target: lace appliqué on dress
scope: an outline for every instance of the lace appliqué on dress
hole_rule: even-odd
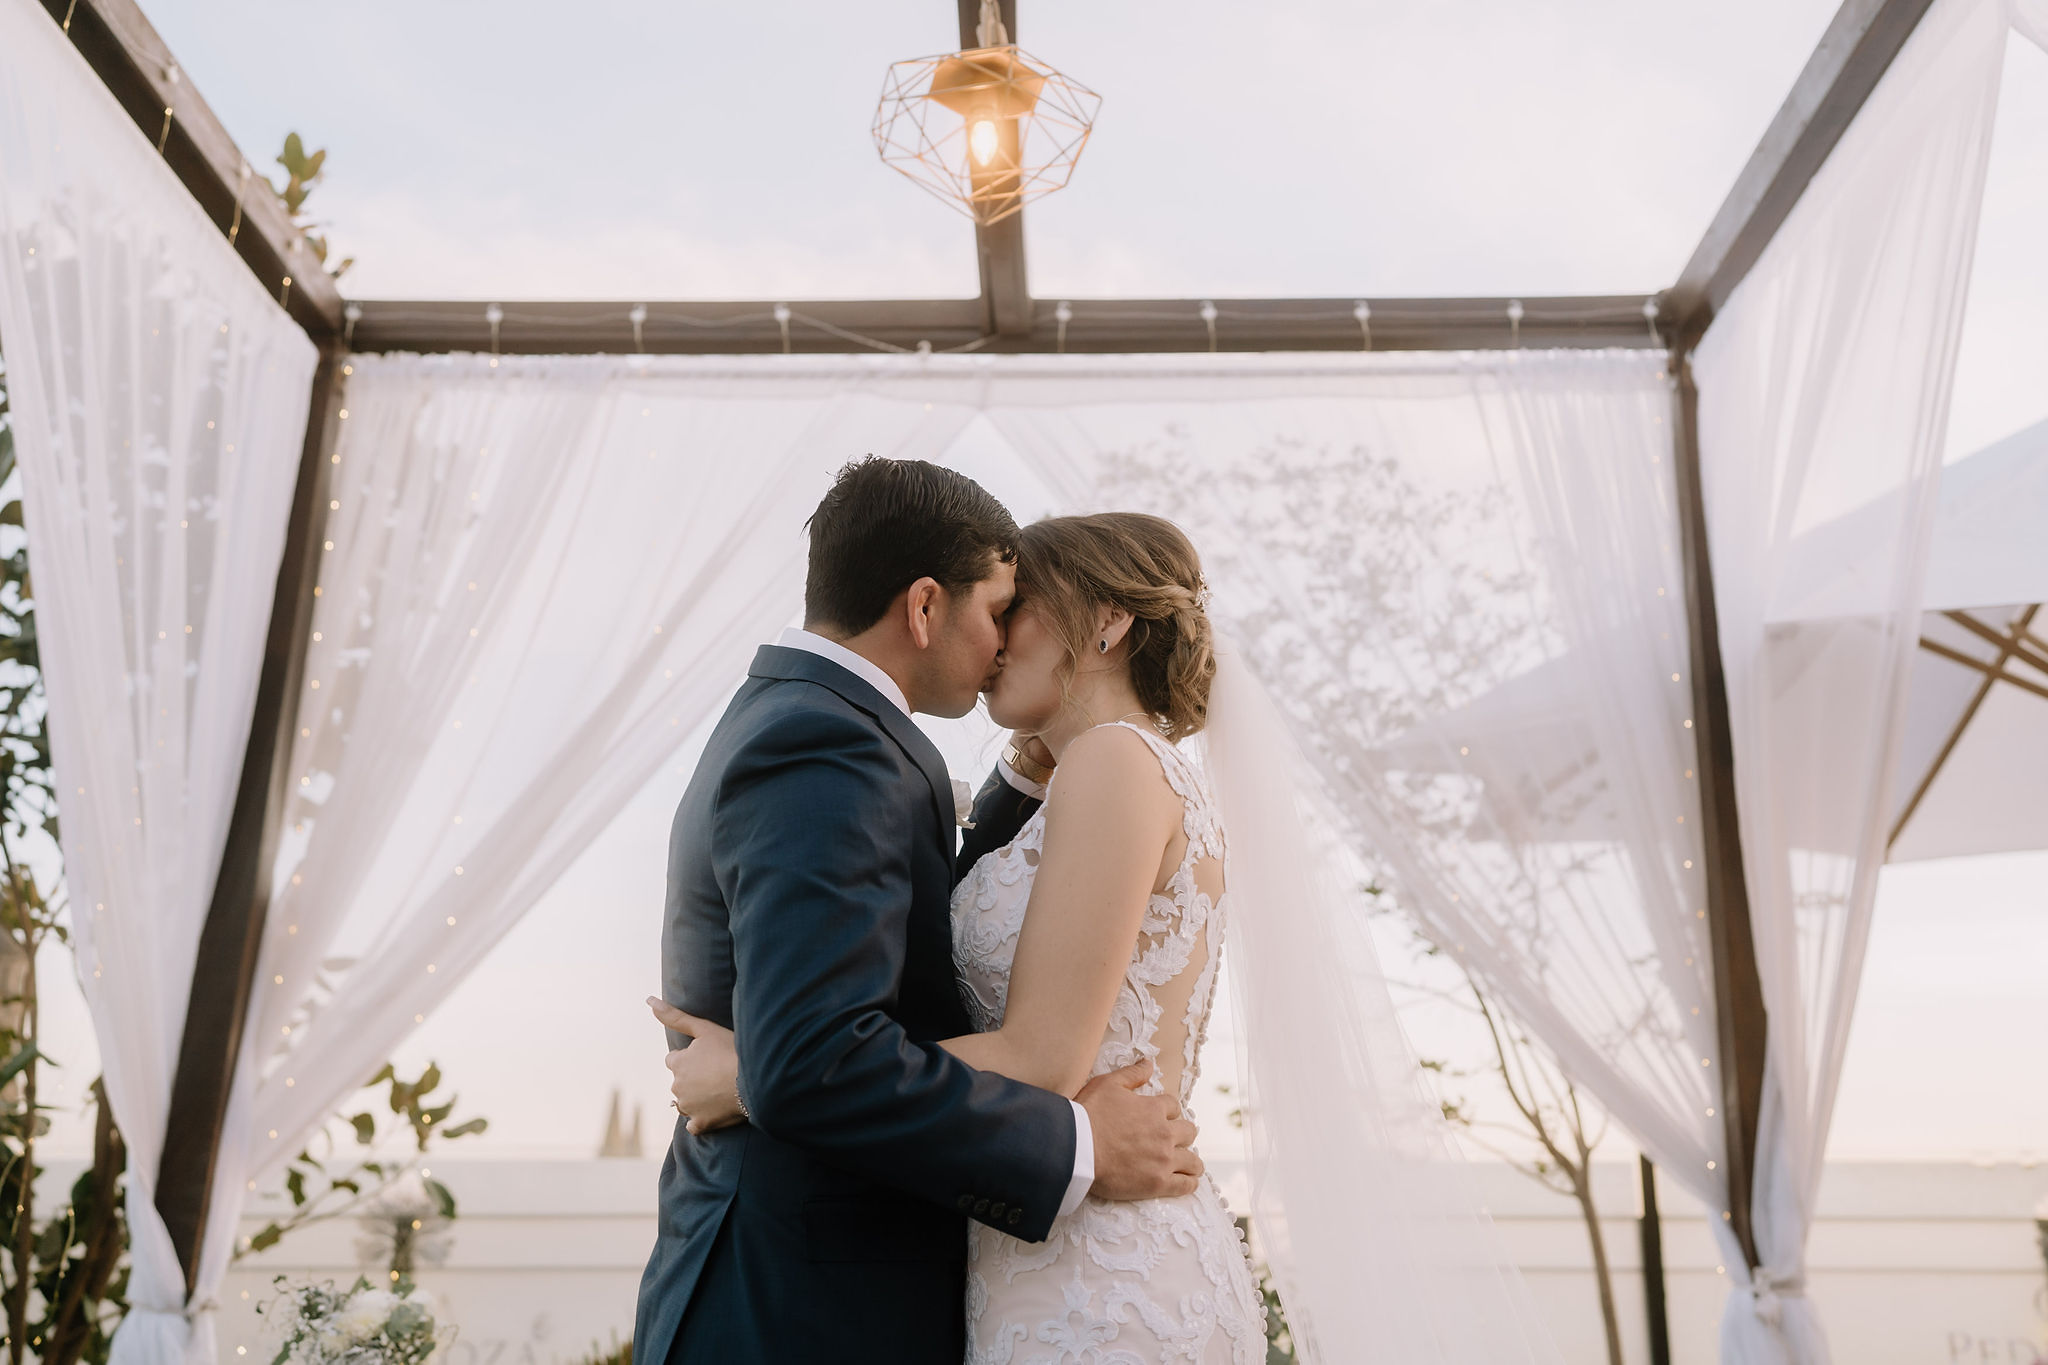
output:
[[[1117,1204],[1089,1197],[1073,1213],[1056,1221],[1045,1243],[1024,1243],[978,1223],[971,1226],[967,1297],[970,1365],[1148,1365],[1187,1361],[1207,1365],[1257,1365],[1265,1359],[1264,1310],[1249,1270],[1240,1232],[1207,1175],[1194,1194],[1181,1198]],[[1158,1067],[1147,1089],[1161,1094],[1160,1036],[1165,1004],[1185,981],[1188,997],[1171,1031],[1181,1034],[1176,1094],[1185,1107],[1199,1078],[1198,1059],[1213,1004],[1228,892],[1213,898],[1200,887],[1202,869],[1221,867],[1225,836],[1204,778],[1188,756],[1152,731],[1119,722],[1146,740],[1183,805],[1187,849],[1165,890],[1151,897],[1091,1075],[1099,1075],[1147,1057]],[[968,1010],[979,1031],[999,1027],[1006,1007],[1009,977],[1044,839],[1042,808],[1010,844],[983,857],[957,889],[951,904],[955,962]]]

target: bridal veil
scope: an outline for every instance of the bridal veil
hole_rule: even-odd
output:
[[[1312,806],[1318,783],[1271,700],[1234,650],[1221,655],[1204,736],[1208,771],[1225,823],[1230,912],[1227,941],[1237,1006],[1253,1230],[1271,1270],[1301,1358],[1313,1365],[1385,1362],[1413,1365],[1555,1365],[1561,1361],[1475,1190],[1398,1020],[1357,895],[1352,894],[1329,827]]]

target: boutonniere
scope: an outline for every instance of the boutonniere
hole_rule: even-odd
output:
[[[973,810],[973,791],[964,779],[952,778],[951,785],[956,823],[962,829],[974,829],[975,823],[971,818]]]

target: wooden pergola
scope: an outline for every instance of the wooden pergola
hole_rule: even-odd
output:
[[[1029,293],[1021,213],[976,231],[981,290],[975,299],[625,303],[344,301],[274,194],[261,183],[134,0],[43,0],[46,9],[248,265],[321,349],[237,802],[193,977],[155,1197],[191,1283],[196,1273],[232,1077],[251,994],[285,800],[285,768],[306,646],[336,420],[352,351],[711,354],[930,352],[1052,353],[1506,349],[1521,346],[1665,349],[1675,382],[1681,516],[1722,1091],[1733,1231],[1752,1267],[1758,1263],[1749,1215],[1767,1035],[1742,863],[1729,722],[1703,504],[1691,354],[1716,314],[1756,263],[1933,1],[1845,0],[1676,282],[1658,295],[1499,298],[1042,300]],[[978,0],[956,0],[963,47],[974,47]],[[1661,1282],[1651,1283],[1654,1358],[1669,1359],[1654,1337],[1661,1324]],[[1005,27],[1017,34],[1016,0],[1001,0]],[[1654,1218],[1645,1223],[1645,1254],[1654,1252]]]

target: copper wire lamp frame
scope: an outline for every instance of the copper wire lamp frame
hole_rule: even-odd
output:
[[[1100,95],[1013,44],[999,44],[899,62],[889,68],[871,128],[881,160],[983,226],[1016,214],[1027,201],[1065,187],[1088,140],[1101,102]],[[978,123],[987,126],[985,148],[973,145]]]

